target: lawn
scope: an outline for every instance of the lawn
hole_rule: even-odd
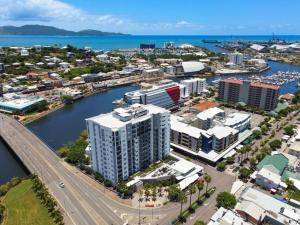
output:
[[[2,203],[5,205],[5,216],[4,225],[15,225],[19,224],[26,225],[56,225],[48,213],[48,211],[41,203],[31,188],[32,186],[32,180],[24,180],[18,185],[10,190],[6,195]]]
[[[290,198],[291,196],[291,198],[296,200],[299,201],[300,201],[300,191],[298,190],[289,195]]]

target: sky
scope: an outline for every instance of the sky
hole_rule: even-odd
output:
[[[0,25],[14,25],[18,26],[28,24],[37,24],[53,26],[76,31],[84,29],[95,29],[103,31],[118,32],[131,34],[162,35],[271,35],[273,31],[276,34],[300,34],[300,0],[264,0],[0,0]]]

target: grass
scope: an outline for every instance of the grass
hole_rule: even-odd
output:
[[[289,194],[289,198],[294,199],[298,201],[300,201],[300,192],[298,189],[297,191],[290,193]]]
[[[26,225],[55,225],[53,220],[48,213],[48,210],[42,205],[40,201],[36,196],[32,189],[32,181],[29,179],[23,181],[18,185],[10,190],[6,195],[2,203],[5,205],[5,214],[4,225],[15,225],[19,224]]]

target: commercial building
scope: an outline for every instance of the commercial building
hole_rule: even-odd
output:
[[[128,177],[138,171],[147,167],[153,162],[164,159],[169,154],[170,146],[170,114],[168,110],[152,105],[145,105],[135,104],[127,108],[117,108],[113,112],[86,119],[88,133],[91,146],[92,158],[92,163],[93,169],[101,174],[105,179],[110,180],[115,186],[119,181],[128,179]]]
[[[185,61],[187,62],[182,62],[181,64],[183,69],[184,75],[192,75],[196,74],[200,72],[205,68],[203,63],[195,61]]]
[[[208,224],[207,225],[247,225],[252,225],[251,223],[246,221],[236,212],[232,210],[223,208],[224,207],[220,207],[217,211],[211,218]]]
[[[21,114],[34,109],[38,104],[44,101],[45,101],[45,99],[39,96],[26,96],[20,95],[13,93],[6,93],[8,94],[4,94],[2,98],[0,98],[0,110],[1,112],[10,113],[16,113]]]
[[[241,53],[236,52],[234,53],[229,53],[228,55],[230,64],[231,63],[237,65],[241,65],[243,62],[243,54]]]
[[[175,116],[171,116],[171,142],[176,145],[184,147],[193,152],[198,153],[201,151],[206,153],[212,151],[220,152],[226,149],[238,140],[238,130],[228,127],[216,126],[206,131],[207,130],[200,129],[184,122],[182,117]]]
[[[200,129],[207,130],[211,128],[213,124],[213,120],[217,117],[223,118],[225,117],[225,113],[224,110],[221,109],[216,107],[213,107],[201,112],[197,115],[198,122],[198,126]]]
[[[278,86],[260,83],[247,81],[237,80],[231,80],[223,80],[219,81],[219,100],[224,102],[233,103],[244,103],[252,107],[265,110],[272,110],[276,108],[278,102],[279,92],[280,87]]]
[[[181,84],[185,85],[186,89],[186,94],[188,98],[191,94],[200,94],[205,90],[207,86],[206,79],[196,78],[192,78],[194,79],[183,80],[182,79]]]
[[[124,97],[124,101],[128,104],[131,105],[137,103],[146,105],[149,104],[155,105],[163,108],[170,109],[170,110],[177,109],[180,105],[181,101],[181,97],[183,96],[185,91],[185,87],[178,84],[179,83],[172,82],[168,82],[164,84],[154,85],[147,89],[141,89],[136,91],[130,92],[125,93]]]
[[[300,210],[287,204],[282,201],[280,201],[273,197],[263,193],[259,191],[249,187],[247,187],[241,194],[240,198],[238,200],[235,210],[238,213],[246,220],[251,223],[256,225],[263,224],[270,224],[283,225],[287,224],[292,225],[300,225]]]
[[[251,116],[250,114],[242,113],[235,112],[235,113],[230,114],[225,117],[218,117],[214,120],[214,124],[216,124],[226,126],[239,130],[239,132],[243,132],[243,131],[251,128]]]

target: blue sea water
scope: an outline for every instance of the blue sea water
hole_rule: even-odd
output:
[[[246,40],[253,41],[267,41],[272,40],[272,35],[258,35],[248,36],[244,35],[240,36],[220,35],[203,35],[195,36],[173,35],[131,35],[129,36],[71,36],[73,37],[67,36],[0,36],[0,46],[24,46],[29,47],[35,45],[53,45],[64,46],[68,44],[78,47],[83,47],[87,46],[91,47],[95,50],[107,50],[125,48],[138,48],[140,43],[154,43],[158,47],[162,47],[165,42],[169,42],[171,41],[177,44],[189,43],[194,45],[206,47],[212,50],[220,52],[221,49],[215,48],[215,44],[206,43],[202,43],[203,39],[213,40],[228,41]],[[300,35],[280,35],[282,36],[275,36],[281,40],[292,41],[300,41]]]

